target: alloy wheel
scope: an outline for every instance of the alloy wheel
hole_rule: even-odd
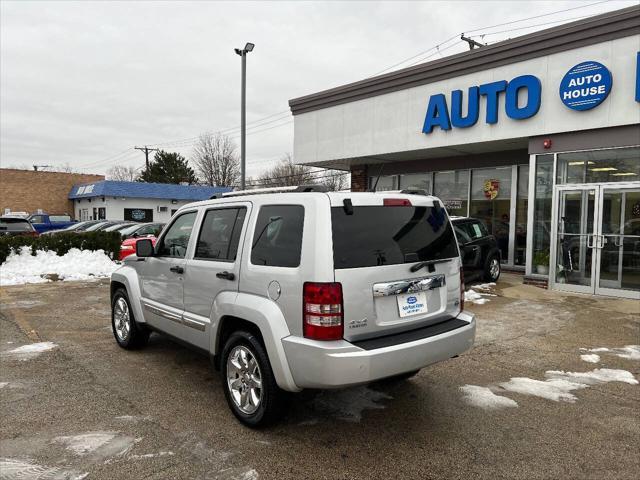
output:
[[[246,347],[242,345],[238,345],[232,349],[227,358],[226,372],[228,388],[235,405],[244,413],[249,415],[255,412],[261,404],[262,398],[262,376],[260,368],[254,354]]]

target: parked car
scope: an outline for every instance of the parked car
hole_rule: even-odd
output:
[[[109,232],[120,231],[126,228],[131,226],[134,222],[121,221],[123,222],[118,222],[114,223],[114,224],[102,229],[101,230]]]
[[[26,235],[37,236],[38,234],[33,225],[25,218],[10,215],[0,216],[0,236],[11,236]]]
[[[98,231],[103,230],[108,227],[114,225],[119,222],[103,220],[90,226],[84,230],[82,230],[87,232],[92,231]]]
[[[28,219],[39,234],[47,231],[64,229],[76,223],[69,215],[59,215],[37,214],[33,214],[28,217]]]
[[[83,221],[77,222],[64,229],[55,230],[51,230],[43,233],[45,235],[53,235],[59,233],[69,233],[73,232],[76,233],[81,232],[85,230],[91,226],[101,222],[100,220],[94,220],[90,221]]]
[[[134,238],[153,235],[153,236],[157,236],[164,227],[166,225],[163,223],[144,223],[140,224],[135,224],[131,225],[124,229],[120,230],[120,232],[124,238]]]
[[[119,260],[122,261],[128,256],[132,255],[136,253],[136,245],[138,241],[144,238],[148,238],[152,243],[155,247],[156,237],[154,236],[147,236],[145,237],[136,237],[128,238],[124,239],[121,245],[119,255]]]
[[[145,237],[137,241],[136,250],[111,277],[112,328],[116,342],[125,350],[144,346],[152,330],[163,332],[209,354],[220,372],[225,397],[232,412],[243,424],[254,427],[273,421],[283,409],[283,391],[347,387],[389,377],[408,378],[422,368],[461,354],[473,345],[476,325],[473,314],[463,311],[464,297],[459,253],[453,229],[443,205],[436,197],[402,194],[321,192],[317,186],[299,190],[279,189],[277,194],[241,192],[181,207],[155,243]]]
[[[474,279],[481,279],[488,282],[496,282],[499,278],[501,271],[501,256],[499,247],[495,237],[489,233],[484,223],[478,219],[466,217],[452,217],[451,221],[457,236],[464,273],[464,277],[466,281]]]

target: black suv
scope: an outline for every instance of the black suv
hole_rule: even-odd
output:
[[[479,278],[489,282],[496,282],[499,278],[501,269],[500,260],[501,260],[500,253],[495,237],[489,233],[485,225],[481,220],[465,217],[451,217],[459,246],[465,279],[466,281]]]

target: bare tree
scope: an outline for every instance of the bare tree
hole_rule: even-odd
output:
[[[238,156],[236,152],[236,146],[229,136],[218,134],[202,134],[199,139],[194,149],[191,159],[201,182],[207,185],[216,186],[234,186],[239,183],[240,175],[240,168]]]
[[[322,184],[326,186],[329,191],[339,191],[343,190],[347,188],[347,179],[349,172],[345,172],[336,170],[328,170],[322,173],[321,176],[322,178],[318,181]]]
[[[317,183],[314,179],[313,171],[311,167],[304,165],[296,165],[293,161],[291,155],[287,152],[276,165],[259,176],[252,186],[261,187],[272,187],[293,186]]]
[[[125,166],[117,165],[110,168],[107,172],[107,177],[109,180],[124,181],[136,181],[139,175],[135,167],[129,166]]]

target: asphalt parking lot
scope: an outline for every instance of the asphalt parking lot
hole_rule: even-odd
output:
[[[425,369],[410,381],[376,384],[333,392],[304,392],[293,397],[288,414],[279,425],[256,432],[240,425],[227,408],[218,377],[204,357],[154,334],[147,348],[133,353],[118,348],[111,333],[107,282],[60,282],[0,289],[0,414],[0,479],[32,479],[191,478],[208,479],[331,478],[524,478],[632,479],[640,472],[640,385],[640,359],[624,346],[640,344],[640,306],[638,302],[560,294],[522,285],[520,276],[504,275],[498,286],[484,290],[487,303],[467,305],[479,319],[476,348],[460,357]],[[567,372],[591,372],[595,369],[625,371],[617,381],[591,379],[580,387],[566,387]],[[44,352],[16,348],[40,342]]]

